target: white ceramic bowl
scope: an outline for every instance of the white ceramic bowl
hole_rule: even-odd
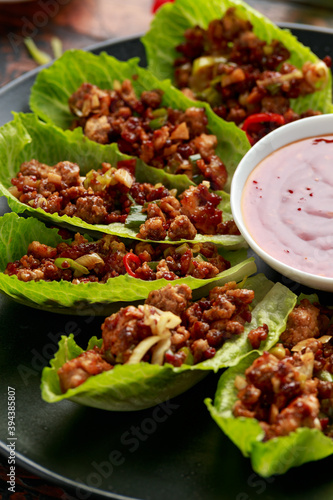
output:
[[[257,255],[272,268],[292,280],[299,283],[315,289],[333,292],[333,278],[326,277],[308,273],[292,267],[278,260],[270,255],[256,243],[249,232],[244,222],[241,206],[242,195],[245,184],[249,175],[256,166],[265,158],[276,150],[293,142],[311,137],[323,135],[333,134],[333,115],[320,115],[299,120],[283,126],[275,130],[256,143],[243,158],[237,168],[232,181],[231,188],[231,206],[235,222],[247,242]]]

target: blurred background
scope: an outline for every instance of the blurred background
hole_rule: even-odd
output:
[[[110,39],[135,35],[144,33],[148,28],[153,15],[151,11],[153,0],[126,0],[122,2],[118,0],[48,0],[0,1],[0,87],[28,71],[38,66],[29,53],[24,42],[25,38],[30,37],[39,49],[53,57],[54,53],[50,42],[55,38],[61,42],[61,50],[72,48],[83,48],[95,43]],[[333,29],[333,0],[248,0],[248,3],[277,23],[285,22],[306,24]]]

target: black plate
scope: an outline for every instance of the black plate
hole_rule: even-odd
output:
[[[211,418],[203,402],[204,398],[214,396],[219,375],[212,375],[183,395],[148,410],[131,413],[113,413],[84,407],[65,401],[51,405],[42,401],[39,387],[41,371],[55,352],[60,334],[74,332],[82,348],[93,334],[100,336],[101,319],[93,316],[65,316],[34,310],[16,303],[5,296],[0,296],[1,345],[0,354],[0,386],[3,402],[0,407],[0,450],[7,462],[8,454],[7,407],[5,403],[8,386],[16,389],[16,463],[71,492],[76,499],[101,498],[156,500],[253,500],[326,500],[333,497],[332,457],[291,470],[283,476],[264,479],[253,473],[249,462],[220,430]],[[36,70],[22,77],[0,90],[0,126],[11,119],[11,110],[29,112],[28,101],[30,90],[38,71]],[[321,58],[332,53],[333,31],[293,25],[283,25],[292,29],[295,35]],[[122,60],[138,55],[145,66],[144,51],[138,37],[95,45],[91,50],[96,53],[104,50]],[[258,267],[265,270],[269,276],[287,283],[298,293],[302,288],[265,268],[258,260]],[[0,212],[7,210],[5,200],[1,199]]]

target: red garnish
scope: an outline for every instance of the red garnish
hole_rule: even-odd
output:
[[[330,56],[326,55],[323,59],[323,61],[329,69],[330,67],[331,69],[332,63],[332,58]]]
[[[319,418],[322,429],[323,431],[326,428],[329,423],[329,418],[323,417],[325,418],[320,418],[320,420]]]
[[[216,349],[212,347],[209,347],[205,352],[204,350],[203,357],[205,360],[210,359],[214,357],[216,353]]]
[[[285,120],[283,115],[272,113],[259,113],[248,116],[245,120],[241,129],[245,132],[250,143],[252,145],[254,144],[255,140],[251,134],[258,132],[262,127],[264,123],[274,123],[279,126],[285,124]]]
[[[152,14],[155,14],[160,7],[164,4],[167,3],[175,1],[173,0],[155,0],[153,3],[151,10]]]
[[[141,266],[141,261],[138,256],[130,252],[123,257],[123,261],[126,271],[130,276],[135,277],[136,277],[135,271],[133,269],[133,264],[135,265],[135,269]]]

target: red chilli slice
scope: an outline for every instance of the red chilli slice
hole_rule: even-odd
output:
[[[254,144],[254,140],[251,134],[251,129],[254,125],[266,123],[268,122],[275,123],[280,126],[285,124],[285,120],[283,115],[272,113],[259,113],[248,116],[243,123],[242,130],[245,132],[250,143],[252,145]]]
[[[155,14],[160,7],[166,3],[172,2],[175,0],[155,0],[152,5],[152,6],[151,10],[152,14]]]
[[[137,267],[141,266],[141,261],[139,257],[131,252],[130,252],[123,256],[123,261],[126,271],[130,276],[135,277],[136,277],[136,275],[131,266],[131,264],[133,264]]]

